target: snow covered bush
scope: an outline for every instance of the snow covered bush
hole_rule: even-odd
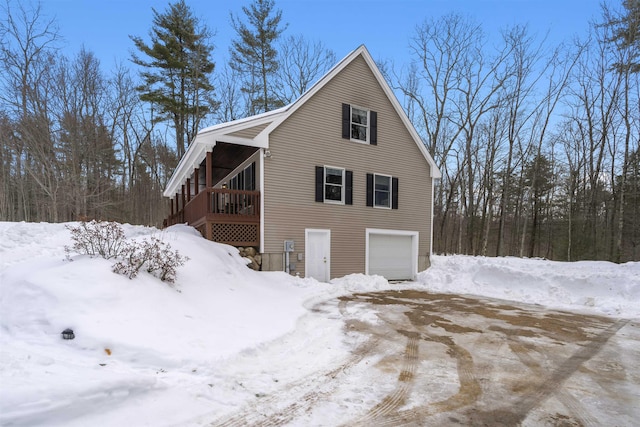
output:
[[[93,220],[89,222],[81,222],[78,227],[67,225],[74,243],[71,247],[64,246],[68,259],[72,251],[93,256],[100,256],[105,259],[118,258],[119,260],[112,268],[114,272],[133,278],[137,276],[140,270],[144,268],[148,272],[166,282],[173,283],[176,277],[176,269],[184,264],[189,258],[179,254],[178,251],[172,251],[170,245],[155,237],[151,237],[151,241],[143,240],[139,242],[126,240],[123,228],[117,222],[106,222]]]
[[[112,270],[116,273],[125,275],[131,279],[136,277],[145,262],[144,256],[144,252],[139,243],[135,242],[131,242],[127,245],[126,249],[122,255],[120,261],[113,265]]]
[[[188,257],[180,255],[178,251],[171,251],[170,245],[152,236],[152,242],[145,242],[145,252],[148,272],[156,275],[163,281],[174,282],[176,277],[176,269],[184,264],[188,259]]]
[[[69,225],[65,226],[71,233],[71,238],[74,242],[72,247],[65,246],[65,250],[68,258],[72,250],[82,254],[86,254],[92,256],[100,256],[103,258],[108,259],[120,256],[126,250],[126,244],[124,232],[119,223],[93,220],[89,222],[82,222],[77,227]]]
[[[170,245],[153,236],[150,241],[144,240],[140,242],[134,242],[129,245],[124,253],[123,260],[117,263],[113,267],[113,271],[117,273],[126,275],[130,278],[136,277],[140,270],[144,267],[146,271],[156,276],[161,280],[173,283],[176,277],[176,269],[184,264],[189,258],[181,255],[176,251],[172,251]]]

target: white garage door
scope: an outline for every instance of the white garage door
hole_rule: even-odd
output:
[[[418,237],[413,235],[369,233],[368,264],[368,274],[384,276],[388,280],[409,280],[414,278],[417,255],[413,239]]]

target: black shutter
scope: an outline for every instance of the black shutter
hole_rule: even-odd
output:
[[[398,209],[398,178],[394,177],[392,179],[392,209]]]
[[[346,172],[345,200],[345,204],[348,205],[352,205],[353,203],[352,198],[353,176],[353,172],[348,170]]]
[[[374,194],[373,187],[374,187],[373,182],[373,174],[367,173],[366,178],[367,185],[366,201],[366,205],[369,206],[373,206],[373,192]]]
[[[324,202],[324,167],[320,166],[316,166],[315,171],[315,202]]]
[[[351,138],[351,130],[350,132],[351,124],[351,109],[349,104],[344,104],[343,102],[342,107],[342,138],[349,139]]]
[[[377,145],[377,113],[374,111],[370,111],[370,137],[369,139],[370,145]]]

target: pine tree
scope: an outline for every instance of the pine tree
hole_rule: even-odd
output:
[[[618,71],[622,72],[626,70],[632,73],[636,73],[640,72],[640,0],[622,0],[623,11],[617,12],[611,11],[605,4],[603,7],[603,13],[605,21],[602,26],[608,27],[611,31],[611,36],[608,42],[612,44],[620,51],[627,50],[626,60],[618,62],[614,65]]]
[[[132,57],[133,62],[142,67],[141,76],[144,83],[137,89],[141,94],[141,99],[151,103],[158,113],[157,121],[171,121],[174,127],[178,157],[182,155],[197,132],[201,120],[216,108],[212,98],[214,89],[210,77],[215,65],[210,58],[214,46],[209,43],[210,32],[205,25],[201,25],[184,0],[180,0],[168,6],[164,13],[159,13],[153,8],[153,26],[149,33],[151,40],[151,44],[146,44],[141,37],[130,36],[137,49],[149,59],[143,59],[134,53]]]
[[[274,0],[254,0],[250,6],[242,8],[248,22],[243,22],[232,15],[232,24],[239,37],[232,42],[230,50],[231,58],[231,67],[244,77],[242,91],[248,95],[248,114],[252,115],[281,107],[284,103],[275,94],[272,81],[278,69],[277,52],[275,43],[280,35],[286,28],[286,24],[281,27],[282,10],[274,10]]]

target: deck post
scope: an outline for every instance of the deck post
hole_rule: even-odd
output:
[[[213,186],[212,179],[212,153],[213,152],[209,151],[206,154],[206,187],[209,188]]]
[[[198,195],[199,191],[199,170],[200,169],[196,168],[194,170],[194,196]]]
[[[187,192],[186,193],[186,200],[188,203],[191,199],[191,179],[189,178],[187,178],[186,183]]]
[[[181,185],[181,204],[183,212],[184,214],[184,209],[186,204],[185,189],[185,184]]]
[[[210,188],[213,187],[213,154],[211,151],[207,151],[207,157],[205,169],[205,187],[207,191],[207,212],[211,212],[211,194],[209,191]]]
[[[212,167],[213,163],[212,156],[212,151],[207,151],[206,155],[205,178],[206,189],[207,193],[207,213],[210,213],[212,209],[211,206],[211,192],[209,191],[213,185],[212,180]],[[212,233],[211,224],[207,223],[205,225],[205,238],[212,241]]]
[[[178,223],[182,222],[180,218],[180,211],[183,207],[181,209],[180,204],[180,194],[178,193],[177,192],[175,196],[176,206],[176,213],[178,217],[176,223]]]

